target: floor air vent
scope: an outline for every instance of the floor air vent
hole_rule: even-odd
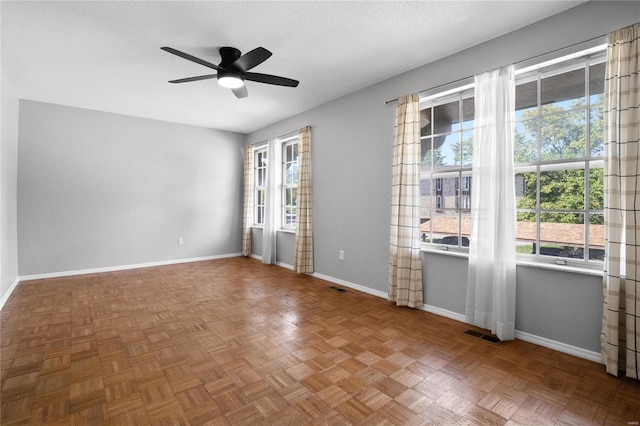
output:
[[[474,330],[466,330],[464,333],[472,336],[480,338],[480,339],[488,341],[492,343],[500,343],[500,339],[495,336],[481,333]]]

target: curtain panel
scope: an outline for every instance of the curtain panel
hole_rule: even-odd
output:
[[[253,167],[253,150],[251,146],[245,148],[244,171],[244,206],[243,229],[242,252],[243,256],[250,256],[251,252],[251,227],[253,223],[254,174]]]
[[[515,78],[513,65],[475,76],[475,128],[473,142],[472,178],[475,196],[471,199],[471,223],[466,310],[466,322],[489,330],[502,340],[513,340],[515,332],[515,274],[516,270],[515,233],[516,220],[513,151],[515,104]]]
[[[312,215],[312,197],[311,156],[310,127],[305,127],[299,131],[299,140],[298,144],[299,154],[298,186],[297,193],[297,217],[296,232],[294,252],[294,270],[299,273],[312,273],[314,270],[314,263]]]
[[[639,264],[640,240],[637,233],[640,228],[640,130],[640,60],[640,23],[609,33],[606,67],[604,111],[605,115],[604,202],[605,236],[605,253],[603,287],[603,315],[601,341],[601,356],[607,372],[616,376],[621,372],[628,377],[640,379],[640,301]]]
[[[423,303],[422,272],[420,232],[420,174],[421,154],[419,94],[413,94],[399,98],[396,113],[396,132],[393,155],[392,180],[391,220],[390,233],[389,300],[400,306],[421,307]]]
[[[262,262],[268,264],[274,264],[277,262],[276,243],[276,235],[277,231],[280,226],[280,218],[279,209],[281,197],[279,189],[280,187],[280,180],[281,150],[279,149],[280,143],[275,139],[269,141],[268,145],[267,160],[267,170],[265,210],[263,233]]]

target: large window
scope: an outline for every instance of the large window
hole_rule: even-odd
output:
[[[295,137],[280,138],[276,142],[282,150],[276,150],[275,158],[268,158],[268,145],[257,146],[254,151],[254,226],[264,226],[266,210],[266,197],[271,197],[276,206],[280,205],[281,212],[280,223],[276,226],[280,226],[284,229],[295,229],[297,216],[298,165],[299,161],[298,140],[297,133]],[[269,161],[282,164],[281,175],[275,175],[275,186],[279,192],[272,194],[267,191],[267,170]]]
[[[514,153],[517,212],[516,249],[521,257],[563,263],[578,261],[585,265],[604,260],[603,176],[603,104],[605,61],[604,51],[573,56],[517,72]],[[464,248],[469,245],[471,200],[474,195],[471,173],[473,154],[474,108],[473,88],[468,87],[425,98],[421,100],[421,137],[422,147],[421,186],[421,233],[423,242],[440,246]]]
[[[298,149],[298,140],[296,135],[295,139],[291,139],[283,141],[283,147],[282,192],[282,228],[295,228],[297,215],[297,199],[299,154]]]
[[[265,214],[266,188],[267,170],[267,146],[253,150],[254,151],[254,219],[255,225],[260,226],[264,226]]]
[[[423,242],[449,246],[464,247],[469,246],[471,183],[471,170],[473,155],[474,107],[473,88],[451,94],[424,99],[421,103],[421,136],[422,164],[420,169],[421,191],[421,234]]]
[[[603,100],[605,66],[603,53],[599,55],[567,61],[520,75],[517,80],[516,93],[516,131],[514,143],[515,176],[517,208],[517,253],[532,255],[540,259],[554,259],[563,263],[568,260],[601,261],[604,255],[603,202]]]

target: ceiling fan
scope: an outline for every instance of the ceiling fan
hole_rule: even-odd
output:
[[[218,84],[226,88],[230,88],[237,98],[246,98],[248,94],[244,80],[275,85],[293,87],[298,87],[299,81],[283,77],[273,75],[250,72],[248,71],[265,61],[273,54],[263,47],[256,48],[242,55],[239,49],[231,47],[221,47],[219,50],[222,60],[218,65],[209,62],[172,48],[170,47],[160,47],[165,51],[202,65],[217,71],[217,74],[210,74],[168,81],[171,83],[181,83],[208,79],[217,78]]]

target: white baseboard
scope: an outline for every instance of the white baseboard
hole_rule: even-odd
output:
[[[13,292],[19,283],[21,278],[17,277],[16,278],[14,282],[13,282],[7,291],[0,300],[0,309],[1,311],[10,296]]]
[[[202,261],[241,256],[241,253],[232,253],[230,254],[216,255],[192,258],[178,259],[143,263],[97,268],[58,272],[20,276],[19,281],[27,281],[40,279],[64,277],[97,273],[110,272],[167,265]]]
[[[276,265],[290,270],[294,270],[294,266],[292,265],[281,262],[276,262]]]
[[[293,265],[292,265],[277,261],[274,265],[279,266],[287,269],[292,270],[294,269]],[[253,253],[248,256],[257,260],[262,261],[262,257],[261,255],[253,254]]]
[[[602,363],[600,353],[581,348],[561,342],[556,341],[535,335],[517,330],[515,332],[515,338],[531,343],[561,352],[598,363]]]
[[[455,320],[461,322],[465,322],[465,314],[460,314],[456,312],[448,310],[431,305],[423,304],[420,309],[440,316]]]
[[[588,350],[561,342],[542,337],[518,330],[515,330],[515,338],[521,340],[564,353],[599,363],[601,363],[601,353]],[[423,305],[422,310],[461,322],[466,323],[465,315],[433,306],[427,305]]]
[[[315,272],[309,275],[327,281],[346,287],[379,297],[387,299],[387,293],[347,281],[329,276]]]

